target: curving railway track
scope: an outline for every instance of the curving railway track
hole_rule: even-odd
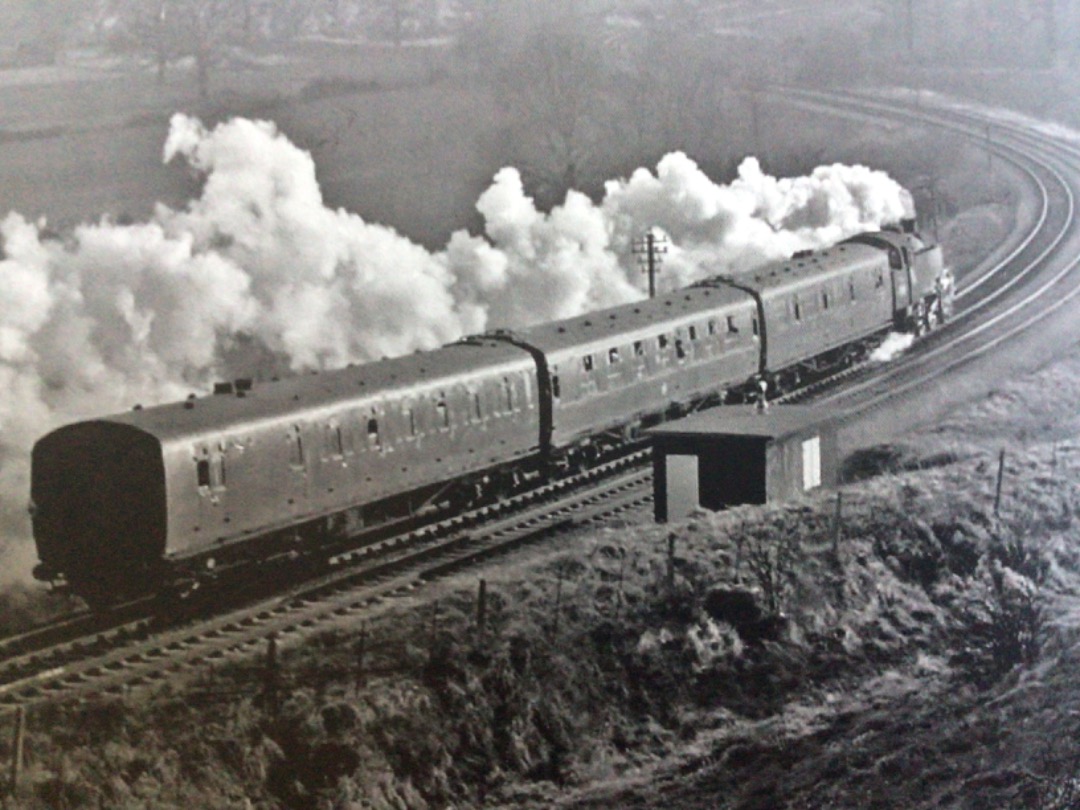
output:
[[[861,414],[942,378],[1035,328],[1080,297],[1080,231],[1074,222],[1080,185],[1080,148],[1046,136],[1015,123],[1001,121],[983,113],[956,109],[929,110],[918,104],[887,105],[853,96],[827,96],[831,108],[894,117],[905,115],[974,140],[984,141],[989,126],[994,135],[994,155],[1023,172],[1038,201],[1029,223],[1002,255],[961,279],[957,291],[957,312],[952,322],[937,334],[928,335],[911,349],[904,361],[874,371],[815,398],[815,402]],[[814,105],[816,94],[795,94]]]
[[[40,649],[0,659],[0,703],[23,704],[73,697],[113,694],[181,677],[201,664],[248,656],[269,637],[287,639],[346,620],[396,596],[410,593],[427,583],[568,528],[584,526],[648,506],[652,498],[650,474],[641,467],[648,454],[638,450],[576,476],[556,481],[504,502],[361,547],[335,562],[337,569],[271,598],[259,600],[204,620],[186,616],[166,618],[149,614],[126,617],[90,636],[80,635]]]
[[[270,598],[255,597],[225,613],[207,618],[189,615],[167,619],[146,611],[147,605],[132,605],[106,617],[77,614],[0,642],[0,703],[21,704],[108,694],[175,681],[207,664],[252,655],[272,637],[286,641],[359,619],[395,597],[410,593],[428,582],[524,544],[592,522],[638,514],[651,503],[651,483],[646,451],[635,452],[578,476],[554,482],[504,502],[364,546],[337,559],[324,575]],[[949,324],[919,341],[901,360],[887,364],[863,364],[797,395],[836,408],[852,420],[904,392],[918,392],[928,384],[1036,327],[1080,297],[1080,228],[1074,225],[1075,199],[1080,190],[1080,149],[1018,124],[992,120],[982,113],[946,107],[929,108],[918,99],[891,100],[786,89],[776,92],[776,99],[826,113],[882,123],[914,121],[987,146],[987,126],[993,127],[991,152],[1022,181],[1034,205],[1025,207],[1021,223],[990,260],[958,280],[957,313]]]

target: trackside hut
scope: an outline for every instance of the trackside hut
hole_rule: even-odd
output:
[[[762,412],[753,407],[724,406],[647,430],[653,445],[655,519],[659,522],[678,520],[701,508],[716,510],[743,504],[761,504],[793,498],[822,486],[832,486],[838,482],[840,464],[834,423],[818,409],[802,406],[774,406]]]

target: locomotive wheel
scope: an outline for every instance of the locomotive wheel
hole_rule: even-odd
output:
[[[914,306],[911,317],[911,332],[916,337],[922,336],[927,330],[927,325],[926,310],[924,305],[921,301]]]

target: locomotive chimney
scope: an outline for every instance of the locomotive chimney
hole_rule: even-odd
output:
[[[905,218],[900,221],[900,227],[902,232],[906,234],[912,234],[916,233],[916,219],[912,217],[910,218]]]

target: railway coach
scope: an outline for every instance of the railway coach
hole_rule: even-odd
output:
[[[536,364],[528,352],[500,341],[480,339],[400,358],[262,385],[221,385],[215,395],[74,424],[56,430],[37,442],[32,455],[31,513],[40,562],[34,575],[101,605],[170,586],[185,587],[231,567],[328,545],[361,527],[415,514],[436,498],[464,497],[477,486],[472,477],[490,479],[510,463],[537,458],[540,433]],[[447,492],[447,482],[457,482],[456,491]]]

